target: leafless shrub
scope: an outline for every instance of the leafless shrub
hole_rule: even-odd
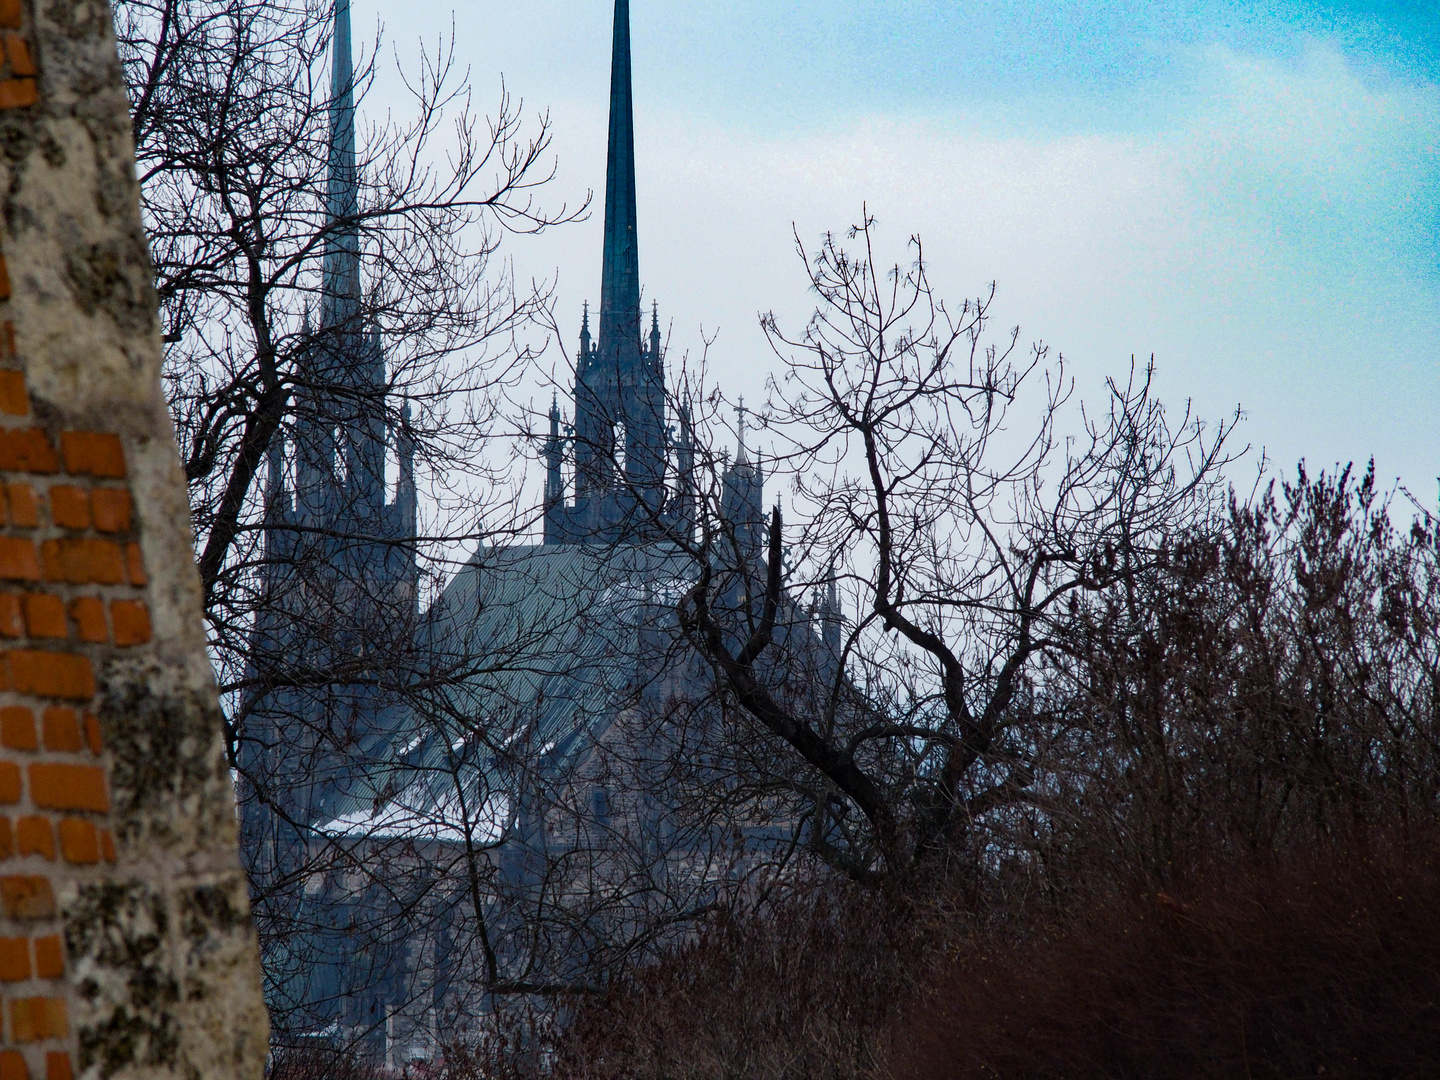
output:
[[[1433,517],[1422,512],[1403,529],[1369,472],[1310,475],[1299,476],[1159,535],[1143,569],[1064,602],[1067,638],[1038,662],[1011,728],[1043,718],[1057,737],[1021,804],[988,820],[981,857],[935,873],[838,891],[833,880],[712,927],[703,939],[581,1008],[559,1060],[577,1077],[1175,1077],[1424,1077],[1440,1052],[1440,937],[1430,914],[1439,902],[1440,641],[1440,542]]]

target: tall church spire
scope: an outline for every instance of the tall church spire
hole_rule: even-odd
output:
[[[648,528],[665,503],[666,411],[663,362],[658,346],[648,349],[642,338],[637,233],[635,148],[629,10],[629,0],[615,0],[604,233],[598,344],[591,353],[584,332],[577,367],[575,429],[576,513],[586,522],[578,532],[597,539],[618,529]]]
[[[332,72],[329,111],[329,137],[326,204],[328,223],[353,221],[358,213],[358,184],[356,158],[354,81],[351,34],[350,0],[335,0],[332,40]],[[359,309],[360,289],[358,229],[351,223],[339,228],[329,236],[325,248],[322,326],[335,328],[353,319]]]
[[[745,442],[746,426],[746,410],[743,395],[740,395],[737,406],[737,439],[738,443],[735,461],[735,466],[749,466],[749,461]]]
[[[635,439],[635,384],[641,368],[638,251],[637,243],[633,106],[628,0],[616,0],[614,16],[600,312],[597,345],[593,354],[588,351],[588,322],[582,330],[582,346],[577,369],[576,404],[577,502],[593,517],[592,528],[598,528],[603,520],[624,516],[615,491],[617,458],[623,453],[630,473]],[[624,446],[617,442],[617,425],[624,429]]]
[[[355,72],[353,67],[350,0],[334,0],[331,42],[331,76],[325,200],[326,229],[323,247],[319,339],[307,358],[315,412],[324,436],[314,455],[324,474],[334,470],[333,512],[326,527],[372,535],[384,528],[387,424],[385,414],[386,381],[383,349],[376,320],[366,314],[361,279],[361,231],[358,224],[359,180],[357,159]]]
[[[602,362],[608,367],[623,366],[632,351],[638,352],[640,337],[640,293],[638,259],[634,129],[629,16],[629,0],[616,0],[614,18],[601,296],[600,339]]]

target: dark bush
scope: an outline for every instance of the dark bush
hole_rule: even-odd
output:
[[[946,1078],[1185,1080],[1277,1080],[1302,1077],[1389,1080],[1435,1076],[1440,1057],[1440,876],[1434,858],[1348,849],[1286,870],[1228,865],[1183,894],[1150,893],[1080,905],[1062,928],[959,961],[936,990],[917,1000],[896,1048],[895,1079]]]

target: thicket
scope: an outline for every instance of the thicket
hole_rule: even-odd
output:
[[[1314,476],[1300,472],[1168,537],[1145,573],[1075,599],[1066,647],[1050,651],[1012,707],[1011,725],[1045,732],[1047,769],[1021,800],[973,824],[964,849],[934,853],[905,876],[876,885],[799,872],[598,999],[579,1002],[550,1069],[562,1078],[999,1077],[1015,1078],[1410,1077],[1433,1075],[1440,1047],[1440,715],[1440,537],[1433,517],[1383,494],[1371,470]]]

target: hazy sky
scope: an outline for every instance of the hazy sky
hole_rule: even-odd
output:
[[[797,326],[811,309],[791,238],[792,224],[808,244],[857,220],[863,201],[880,221],[891,258],[904,258],[906,237],[922,234],[941,295],[963,297],[997,281],[996,319],[1064,354],[1086,399],[1099,399],[1104,377],[1154,353],[1164,400],[1214,418],[1243,406],[1242,438],[1287,467],[1304,456],[1314,469],[1374,455],[1382,479],[1400,477],[1433,508],[1440,463],[1440,5],[1425,3],[1042,2],[1030,0],[982,3],[632,0],[641,274],[646,297],[659,299],[674,359],[718,328],[710,366],[728,390],[757,398],[772,361],[755,322],[761,309]],[[552,202],[597,196],[590,221],[507,245],[524,274],[559,275],[560,322],[573,339],[582,299],[598,298],[611,9],[610,0],[530,0],[525,3],[470,2],[453,10],[454,30],[482,107],[492,108],[501,75],[530,112],[549,110],[559,171]],[[382,65],[413,64],[420,40],[451,30],[449,7],[356,0],[356,41],[383,25]],[[369,104],[402,106],[388,77]]]

